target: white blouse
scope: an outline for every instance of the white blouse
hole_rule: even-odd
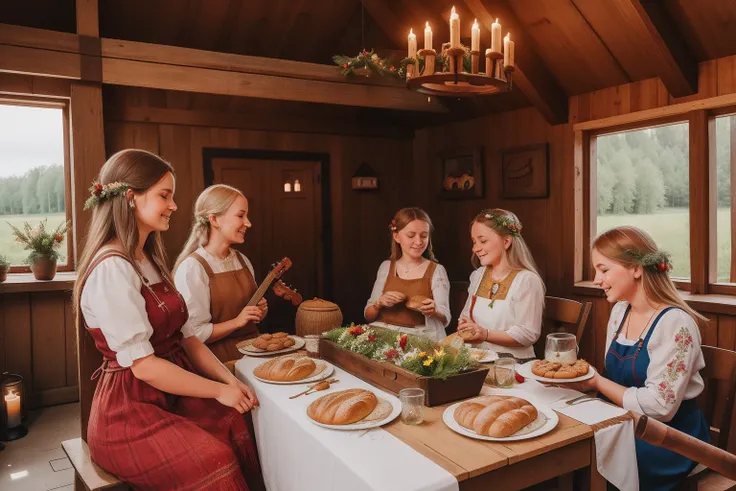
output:
[[[625,390],[622,408],[635,411],[665,422],[672,419],[683,401],[696,398],[704,389],[704,383],[699,371],[706,367],[701,348],[701,336],[700,331],[694,319],[681,309],[672,309],[664,314],[657,323],[647,346],[650,359],[645,386],[641,388],[630,387]],[[628,306],[628,302],[618,302],[612,309],[607,329],[606,354],[623,318]],[[628,346],[633,346],[639,340],[629,340],[620,333],[616,342]],[[646,336],[651,325],[641,335],[642,340]]]
[[[451,319],[451,314],[449,304],[449,297],[450,285],[446,270],[442,265],[437,264],[431,281],[432,293],[435,304],[436,311],[444,315],[445,319],[444,323],[436,317],[432,316],[425,316],[426,325],[429,331],[432,331],[433,337],[439,340],[446,337],[445,327],[448,325]],[[386,259],[379,267],[371,295],[364,309],[364,313],[367,308],[374,304],[383,293],[386,281],[389,273],[391,261]]]
[[[189,313],[189,320],[182,330],[185,337],[196,335],[202,342],[206,342],[212,334],[213,328],[211,309],[211,300],[209,278],[203,266],[194,257],[187,257],[178,267],[175,273],[174,281],[177,288],[185,300]],[[246,257],[234,249],[230,249],[230,254],[224,259],[218,259],[212,255],[201,246],[195,251],[205,259],[215,274],[239,270],[241,266],[236,254],[241,256],[253,277],[255,278],[253,266]]]
[[[532,347],[541,334],[541,328],[544,303],[545,288],[542,279],[534,272],[527,270],[521,270],[514,279],[505,299],[499,302],[508,302],[508,308],[502,305],[498,305],[490,312],[499,314],[493,317],[493,325],[485,325],[481,319],[475,319],[480,326],[488,330],[503,331],[524,347]],[[485,271],[485,267],[480,267],[470,274],[470,285],[468,291],[468,298],[462,311],[461,315],[469,318],[472,298],[477,292]],[[491,349],[514,354],[518,351],[519,356],[522,356],[521,351],[525,351],[523,356],[534,357],[533,350],[523,350],[492,345]]]
[[[141,293],[142,281],[132,265],[122,257],[111,257],[104,260],[92,270],[83,288],[80,303],[81,312],[88,327],[101,329],[109,348],[116,352],[116,359],[121,366],[130,367],[135,360],[154,354],[154,349],[149,340],[154,332],[146,313],[145,300]],[[149,259],[137,262],[144,277],[152,284],[160,283],[162,279],[157,268]]]

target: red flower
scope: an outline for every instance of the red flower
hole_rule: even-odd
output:
[[[400,339],[399,344],[400,348],[405,352],[406,351],[406,347],[408,340],[408,336],[405,334],[403,334]]]
[[[63,235],[59,234],[58,234],[53,238],[57,241],[55,242],[61,242],[63,239],[64,238]]]
[[[345,63],[341,66],[345,69],[349,66],[347,65],[349,64]]]
[[[93,194],[98,197],[101,193],[103,189],[103,187],[100,183],[96,183],[94,186]]]
[[[367,340],[369,342],[374,342],[376,340],[376,336],[374,335],[370,335]]]
[[[673,366],[674,362],[674,360],[670,361],[669,364],[668,362],[666,366],[669,368],[671,368]]]
[[[683,362],[685,361],[680,361],[677,366],[676,369],[677,372],[684,372],[686,369],[686,364]]]
[[[356,337],[364,333],[363,327],[359,326],[354,326],[350,328],[349,327],[348,332],[349,334]]]
[[[667,270],[667,266],[665,262],[664,261],[660,263],[659,262],[658,269],[663,272]]]
[[[667,388],[667,385],[665,381],[663,381],[659,383],[659,388],[663,390]]]
[[[394,66],[391,66],[390,68],[390,72],[391,70],[392,72],[396,70]]]
[[[678,335],[680,334],[676,335],[675,339],[676,343],[678,343],[682,341],[682,335]]]
[[[393,360],[399,357],[399,352],[395,349],[391,348],[385,352],[385,357],[386,355],[387,360]]]

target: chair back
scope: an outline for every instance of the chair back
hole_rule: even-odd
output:
[[[450,281],[450,295],[449,299],[450,303],[450,309],[452,316],[451,321],[447,329],[447,333],[449,334],[456,331],[459,317],[464,307],[468,297],[469,281]]]
[[[543,358],[546,338],[548,334],[556,332],[568,332],[576,335],[578,345],[581,344],[583,335],[587,325],[587,321],[592,307],[592,302],[579,302],[574,300],[550,296],[545,297],[545,304],[542,322],[542,329],[540,337],[534,346],[535,352],[539,358]]]
[[[706,365],[701,374],[705,383],[705,389],[698,398],[698,403],[711,427],[711,441],[724,451],[729,449],[730,430],[736,408],[736,351],[704,345],[702,349]]]

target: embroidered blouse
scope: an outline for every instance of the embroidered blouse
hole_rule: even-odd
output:
[[[648,351],[650,358],[645,386],[641,388],[631,387],[625,390],[622,408],[635,411],[665,422],[672,419],[683,401],[696,398],[704,389],[704,383],[699,371],[705,367],[705,363],[701,348],[701,338],[700,331],[694,319],[681,309],[672,309],[663,315],[656,325],[648,344]],[[617,302],[612,310],[607,329],[606,353],[628,307],[628,302]],[[638,340],[629,340],[621,332],[616,342],[630,346],[636,344]],[[646,336],[651,326],[640,335],[642,339]]]
[[[189,312],[189,322],[181,329],[185,338],[195,334],[203,343],[212,335],[213,329],[211,310],[211,302],[209,278],[204,268],[196,259],[189,257],[180,264],[175,273],[174,280],[175,284],[185,301]],[[221,260],[212,255],[201,246],[195,251],[204,258],[210,266],[215,274],[242,269],[236,255],[240,254],[251,273],[255,279],[253,267],[250,261],[238,251],[231,249],[229,254],[225,259]]]
[[[149,340],[153,332],[145,307],[145,299],[141,293],[142,281],[131,264],[121,257],[109,257],[96,266],[90,274],[83,288],[80,301],[80,308],[88,328],[100,328],[111,350],[116,351],[116,359],[121,366],[128,367],[137,359],[153,354],[154,350]],[[160,283],[162,279],[157,268],[149,259],[137,262],[144,277],[152,284]]]
[[[442,265],[437,264],[432,279],[432,293],[435,304],[436,311],[444,315],[445,319],[444,323],[436,317],[430,316],[425,316],[426,326],[433,329],[437,334],[439,339],[446,337],[445,328],[449,324],[451,317],[449,302],[449,297],[450,285],[446,270]],[[371,295],[364,309],[366,309],[375,303],[382,294],[389,272],[391,261],[386,260],[379,267]]]
[[[544,285],[541,278],[536,274],[527,270],[521,270],[514,279],[509,289],[506,299],[509,303],[509,308],[504,310],[504,314],[500,316],[496,325],[489,326],[484,325],[480,326],[490,330],[497,330],[504,331],[517,342],[524,346],[532,346],[540,336],[544,301]],[[460,316],[470,317],[470,312],[472,296],[477,294],[485,272],[486,267],[480,267],[470,274],[470,285],[468,289],[468,298]]]

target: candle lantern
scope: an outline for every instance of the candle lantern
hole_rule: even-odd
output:
[[[2,402],[0,409],[0,440],[5,441],[12,441],[23,437],[27,434],[27,430],[23,424],[26,415],[25,404],[26,395],[24,389],[23,382],[23,378],[19,375],[12,374],[5,372],[0,379],[0,399]]]

